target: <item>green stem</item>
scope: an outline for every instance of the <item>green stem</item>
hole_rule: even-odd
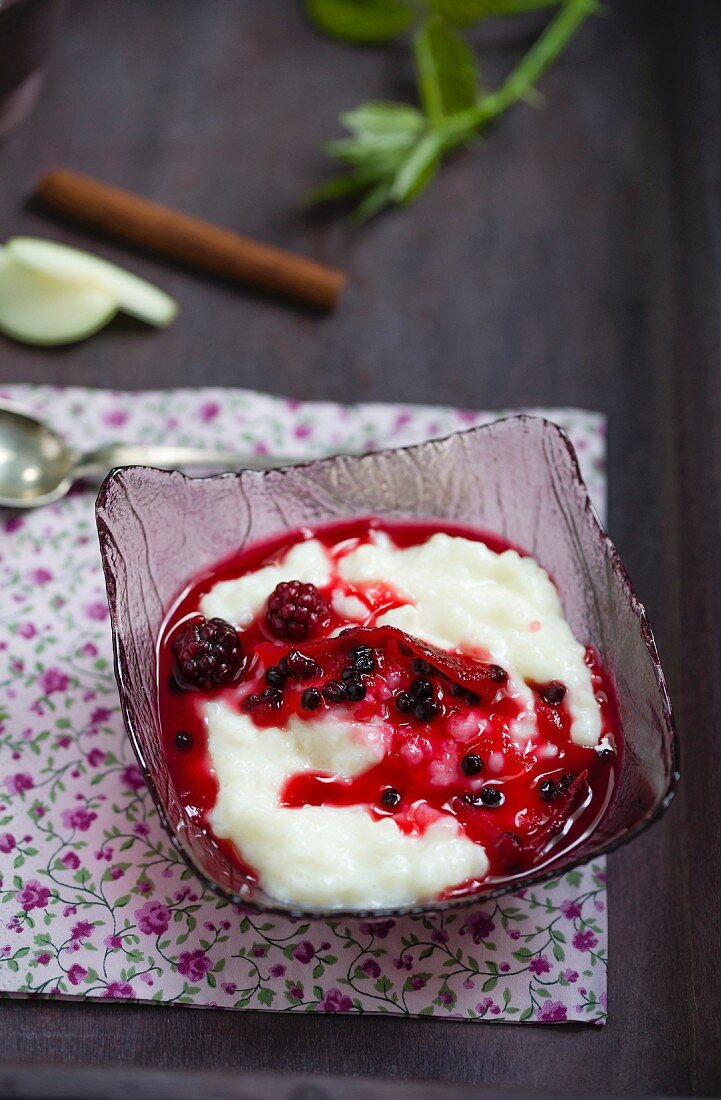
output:
[[[584,21],[600,9],[599,0],[568,0],[509,76],[500,89],[482,98],[479,103],[451,119],[445,133],[445,144],[449,146],[463,142],[471,132],[497,117],[515,103],[527,97],[533,86],[561,54]]]

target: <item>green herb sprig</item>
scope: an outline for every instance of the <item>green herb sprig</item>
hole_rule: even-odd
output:
[[[467,143],[517,101],[538,102],[535,84],[555,61],[587,18],[601,9],[600,0],[305,0],[306,15],[324,32],[352,43],[381,43],[405,34],[410,36],[417,84],[419,107],[400,102],[371,101],[339,116],[351,136],[326,143],[324,151],[350,169],[312,190],[305,199],[313,203],[360,195],[354,216],[362,222],[390,205],[410,204],[432,181],[445,155]],[[462,35],[462,29],[488,16],[506,16],[545,8],[556,9],[552,19],[499,88],[485,89],[474,53]]]

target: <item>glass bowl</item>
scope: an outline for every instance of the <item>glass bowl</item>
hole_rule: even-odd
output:
[[[421,445],[358,456],[340,456],[263,472],[246,471],[201,479],[140,466],[111,471],[99,492],[96,514],[112,624],[117,681],[127,730],[166,828],[174,844],[200,878],[221,895],[247,906],[306,916],[339,916],[341,910],[311,913],[268,896],[222,853],[211,837],[194,823],[177,796],[162,747],[156,681],[156,641],[168,607],[192,578],[249,542],[263,540],[284,530],[376,513],[393,519],[430,518],[459,522],[499,535],[533,555],[556,581],[572,629],[582,643],[595,645],[616,687],[624,746],[616,790],[611,805],[594,832],[549,865],[472,895],[381,912],[387,915],[450,908],[556,876],[627,841],[655,820],[671,802],[677,777],[677,740],[670,701],[650,626],[616,550],[594,512],[569,439],[559,427],[541,418],[515,416]]]

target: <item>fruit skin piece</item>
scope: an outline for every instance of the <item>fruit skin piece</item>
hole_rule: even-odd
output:
[[[24,343],[43,346],[68,344],[85,339],[101,329],[113,318],[118,308],[117,299],[106,290],[92,286],[66,282],[42,274],[16,262],[7,250],[0,247],[0,329],[5,335]]]
[[[31,237],[14,237],[7,241],[6,247],[12,259],[36,272],[73,284],[101,289],[113,296],[122,311],[156,327],[165,327],[173,321],[179,309],[177,302],[158,287],[112,263],[83,250],[64,245],[54,241]]]

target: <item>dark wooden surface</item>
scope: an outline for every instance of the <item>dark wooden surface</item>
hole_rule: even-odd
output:
[[[473,154],[460,154],[417,206],[356,231],[337,218],[300,215],[295,201],[325,170],[318,143],[335,132],[337,112],[367,97],[406,96],[409,78],[402,53],[347,50],[307,30],[291,0],[70,0],[45,96],[31,120],[0,151],[0,210],[3,233],[34,232],[87,241],[23,205],[39,172],[59,162],[232,227],[345,267],[352,279],[341,310],[328,320],[312,317],[144,257],[131,264],[163,285],[183,303],[179,321],[163,334],[121,320],[85,345],[57,352],[0,344],[1,379],[139,387],[205,383],[243,385],[304,397],[452,402],[479,407],[566,403],[601,409],[609,415],[610,529],[648,606],[670,678],[684,738],[684,780],[675,805],[661,824],[610,860],[610,1019],[606,1029],[466,1025],[446,1021],[296,1017],[111,1005],[8,1002],[1,1004],[4,1059],[377,1076],[556,1089],[705,1094],[721,1091],[720,967],[721,947],[721,758],[719,753],[721,569],[721,362],[721,7],[716,0],[619,0],[581,36],[543,84],[546,109],[517,108]],[[493,79],[524,42],[511,24],[488,29],[481,44],[485,71]],[[104,254],[131,262],[123,248],[107,246]]]

